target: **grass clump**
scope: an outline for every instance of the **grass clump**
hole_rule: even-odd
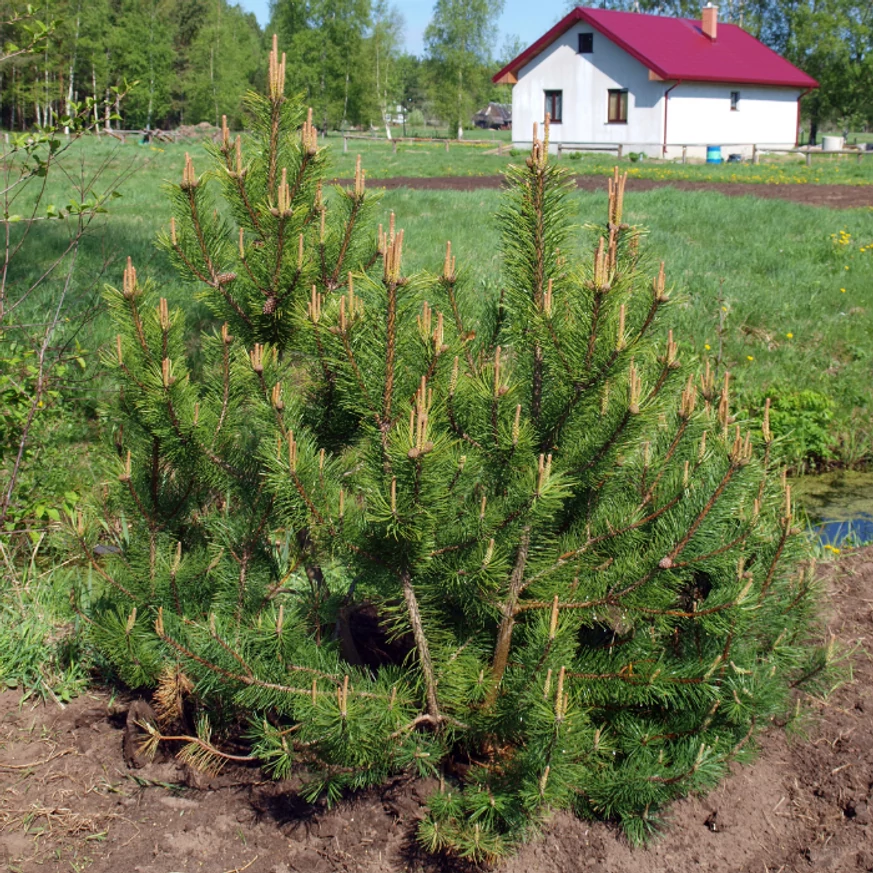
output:
[[[70,609],[69,596],[74,579],[74,572],[55,567],[41,570],[38,555],[41,539],[33,548],[28,562],[20,569],[13,565],[8,550],[2,549],[5,568],[6,593],[0,604],[0,683],[6,687],[21,689],[25,696],[49,697],[56,700],[67,701],[78,695],[88,686],[90,679],[90,659],[77,632],[75,617]]]

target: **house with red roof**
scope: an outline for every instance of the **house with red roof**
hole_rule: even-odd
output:
[[[704,154],[707,146],[718,145],[730,152],[751,153],[752,146],[790,149],[798,142],[800,99],[819,84],[738,26],[718,22],[718,8],[709,3],[698,20],[578,7],[496,74],[492,81],[512,85],[513,144],[523,147],[531,142],[533,125],[550,115],[550,142],[576,146],[616,144],[654,156],[675,157],[687,146],[689,154]]]

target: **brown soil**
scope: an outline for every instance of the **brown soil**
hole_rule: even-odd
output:
[[[775,198],[836,209],[873,207],[873,186],[794,184],[717,183],[673,180],[660,180],[628,178],[627,191],[640,192],[666,187],[689,191],[707,191],[720,193],[729,196],[749,196],[763,198]],[[490,176],[374,179],[369,182],[374,187],[392,189],[403,187],[425,190],[467,191],[500,188],[503,176]],[[587,191],[606,191],[608,179],[604,176],[576,176],[576,183],[579,189]],[[339,180],[344,184],[350,184],[350,180]]]
[[[172,873],[186,871],[272,873],[354,871],[362,873],[437,872],[467,869],[461,865],[429,860],[416,851],[412,834],[430,785],[399,779],[383,789],[366,792],[330,811],[307,805],[294,794],[294,783],[267,783],[253,770],[228,771],[210,782],[165,759],[134,770],[125,762],[124,729],[130,703],[94,691],[62,708],[57,703],[20,705],[18,692],[0,693],[0,867],[13,872],[90,870],[96,873]],[[541,837],[500,868],[501,873],[680,873],[696,869],[718,873],[777,873],[873,870],[873,663],[866,649],[873,627],[873,549],[866,548],[824,569],[834,605],[828,628],[842,645],[854,649],[854,680],[814,707],[821,715],[808,738],[790,740],[776,728],[762,735],[758,762],[736,771],[710,796],[679,801],[669,810],[670,829],[652,848],[632,850],[614,827],[556,814]]]

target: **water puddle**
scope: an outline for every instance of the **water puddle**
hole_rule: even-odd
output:
[[[823,545],[840,546],[847,543],[855,544],[873,541],[873,472],[838,471],[831,473],[791,480],[792,493],[808,514],[815,534]]]

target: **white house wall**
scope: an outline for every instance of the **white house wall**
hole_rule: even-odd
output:
[[[733,84],[681,83],[670,93],[667,121],[667,145],[675,144],[722,145],[727,152],[749,153],[752,144],[789,149],[795,145],[797,118],[797,99],[800,93],[799,89],[792,89]],[[737,110],[731,110],[731,91],[739,91],[740,98]],[[675,147],[668,149],[667,157],[673,157],[682,150]]]
[[[590,26],[580,24],[570,29],[519,71],[517,84],[513,88],[513,142],[520,147],[531,144],[533,122],[542,125],[545,109],[545,90],[559,90],[563,92],[562,122],[551,127],[551,143],[649,145],[661,144],[663,133],[663,97],[669,83],[649,81],[648,69]],[[628,89],[628,120],[626,124],[611,124],[606,121],[609,89]],[[579,33],[593,33],[593,53],[577,53]],[[648,148],[650,154],[660,154],[660,148]]]
[[[563,91],[562,123],[551,126],[551,144],[619,144],[660,158],[664,141],[665,93],[676,82],[650,81],[648,69],[594,28],[581,23],[573,27],[518,71],[518,81],[513,88],[513,143],[520,148],[530,146],[534,121],[542,125],[545,109],[545,90]],[[736,151],[748,156],[754,143],[762,147],[789,148],[795,145],[798,89],[732,84],[680,83],[670,91],[667,118],[667,158],[681,157],[683,145],[688,145],[687,154],[692,157],[704,156],[707,145],[723,145],[725,155]],[[608,90],[628,89],[628,119],[626,124],[607,123]],[[578,34],[593,33],[593,53],[578,54]],[[731,91],[740,91],[739,109],[731,111]]]

